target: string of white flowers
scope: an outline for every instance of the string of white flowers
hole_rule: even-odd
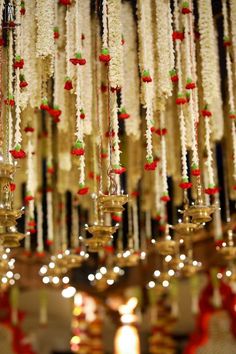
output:
[[[58,46],[57,41],[54,41],[54,84],[53,97],[54,105],[57,106],[59,102],[59,89],[61,92],[61,88],[59,86],[59,79],[58,60]],[[55,6],[54,10],[55,14],[55,20],[54,27],[57,28],[58,26],[58,5],[56,1],[55,2],[54,6]]]
[[[65,48],[66,56],[66,75],[68,78],[72,78],[71,77],[72,66],[70,62],[70,58],[74,55],[73,40],[72,42],[71,38],[73,31],[73,19],[74,9],[70,6],[68,6],[66,12],[66,16],[65,21],[66,19],[66,44]],[[80,49],[79,46],[80,41],[79,40],[76,44],[77,48]],[[77,9],[74,13],[78,13]],[[81,27],[77,26],[77,30]]]
[[[130,115],[129,119],[125,119],[125,129],[127,136],[131,136],[135,140],[139,139],[141,133],[140,130],[140,111],[139,88],[138,61],[137,54],[137,39],[135,23],[134,19],[131,5],[128,1],[122,4],[122,32],[124,36],[123,55],[123,74],[122,95],[125,100],[125,107]]]
[[[52,242],[54,237],[53,217],[53,194],[51,190],[49,192],[48,190],[46,194],[47,212],[47,239]]]
[[[108,10],[108,35],[109,49],[111,57],[111,60],[109,64],[109,79],[111,87],[121,87],[122,83],[122,49],[121,38],[122,40],[121,31],[121,0],[107,0]]]
[[[195,74],[195,70],[196,70],[194,54],[195,54],[193,45],[190,43],[193,42],[193,29],[191,26],[190,18],[192,18],[192,13],[188,16],[184,15],[185,31],[185,46],[186,70],[187,78],[193,79],[193,82],[196,83],[195,80],[196,75]],[[194,93],[197,89],[197,87],[193,90],[189,90],[190,99],[189,102],[188,107],[190,118],[191,143],[192,157],[192,165],[197,166],[199,165],[198,148],[196,132],[196,109],[198,112],[198,108],[195,109],[197,96],[194,95]],[[192,9],[192,7],[189,8]],[[191,2],[190,5],[191,7]]]
[[[116,167],[120,166],[120,156],[121,152],[119,147],[120,143],[119,134],[119,126],[117,112],[117,98],[115,93],[111,93],[110,98],[111,112],[111,125],[114,132],[113,145],[114,152],[112,154],[112,164],[118,166]]]
[[[211,130],[210,125],[209,118],[206,117],[204,120],[205,124],[205,145],[207,153],[207,158],[206,163],[208,174],[209,181],[209,185],[213,186],[215,185],[214,181],[214,177],[213,160],[213,155],[211,147]]]
[[[236,182],[236,129],[234,120],[232,120],[231,127],[232,140],[233,150],[233,177]]]
[[[169,77],[169,73],[174,67],[174,61],[173,46],[171,26],[172,21],[171,16],[169,5],[169,1],[163,0],[155,0],[156,10],[156,21],[157,39],[156,41],[158,57],[157,61],[158,67],[158,74],[157,78],[158,84],[158,90],[160,93],[160,97],[164,96],[166,98],[171,96],[173,86]]]
[[[32,142],[31,137],[28,138],[27,151],[27,178],[26,189],[29,194],[34,197],[34,193],[35,189],[34,184],[34,171],[33,150],[33,146]],[[29,201],[28,210],[30,218],[34,218],[34,200],[31,200]]]
[[[36,207],[37,211],[37,252],[40,253],[44,251],[43,234],[43,215],[42,202],[40,198],[37,201]]]
[[[82,78],[81,69],[79,65],[77,65],[76,72],[76,134],[77,140],[81,142],[84,149],[84,120],[80,118],[81,110],[83,108],[82,85]],[[76,29],[75,38],[76,52],[81,52],[82,45],[81,40],[81,29],[80,27],[82,19],[81,10],[80,5],[81,5],[79,0],[76,1],[75,15],[76,23],[75,22]],[[80,158],[79,171],[80,171],[79,180],[79,184],[84,186],[85,182],[85,157],[83,154]]]
[[[103,0],[102,5],[102,21],[103,27],[102,42],[103,48],[108,48],[108,26],[107,5],[107,0]]]
[[[8,91],[11,96],[13,93],[13,36],[12,31],[9,31],[9,37],[8,56],[9,56],[8,61],[9,62],[8,67]],[[10,107],[9,106],[8,113],[8,151],[12,150],[13,146],[13,122],[12,111]],[[12,163],[12,155],[10,154],[8,154],[9,158],[9,162]]]
[[[15,146],[20,144],[22,140],[21,127],[21,118],[20,97],[20,69],[18,68],[16,69],[15,80],[15,86],[14,91],[15,91],[14,95],[15,99],[15,133],[14,140]],[[15,35],[15,47],[16,55],[20,55],[20,25],[16,26]],[[17,4],[16,9],[16,23],[20,24],[21,17],[20,14],[20,8],[19,4]]]
[[[4,6],[5,0],[1,0],[0,3],[0,20],[2,23],[3,9]]]
[[[61,251],[64,252],[67,250],[68,246],[67,236],[66,219],[66,197],[64,192],[61,196],[61,220],[60,224],[61,230]]]
[[[230,111],[235,111],[235,106],[233,88],[232,69],[232,64],[231,62],[229,50],[227,48],[226,53],[226,66],[227,70],[228,90],[228,95]],[[223,22],[224,28],[224,37],[228,38],[229,37],[229,33],[228,18],[227,4],[225,0],[223,0],[222,3]]]
[[[166,137],[165,135],[161,135],[161,170],[162,184],[163,194],[167,194],[168,192],[167,173],[167,165],[166,146]],[[161,112],[160,115],[160,129],[164,128],[165,126],[165,119],[164,112]]]
[[[202,76],[203,97],[205,102],[210,105],[213,103],[214,98],[218,97],[217,92],[216,77],[217,79],[217,57],[214,46],[215,41],[214,34],[214,27],[212,9],[211,0],[207,0],[203,1],[202,0],[198,0],[199,18],[198,25],[199,23],[200,41],[201,69]]]
[[[232,67],[231,59],[229,50],[227,48],[226,53],[226,66],[227,70],[228,88],[228,93],[229,105],[230,111],[235,112],[235,104],[233,88]],[[232,144],[233,156],[233,177],[235,181],[236,179],[236,135],[235,124],[234,120],[232,120],[231,125]],[[223,20],[224,30],[224,37],[229,37],[229,33],[228,16],[227,4],[225,0],[223,0],[222,5]],[[232,34],[232,40],[233,38],[233,32],[231,28]]]
[[[36,0],[36,9],[37,31],[37,37],[36,46],[37,56],[44,57],[53,56],[54,52],[54,10],[55,9],[54,2],[50,0]]]
[[[229,0],[230,10],[230,24],[232,39],[232,51],[234,60],[234,64],[236,61],[236,4],[235,0]],[[234,65],[233,70],[234,68],[234,81],[236,81],[236,65]]]
[[[145,90],[147,91],[146,98],[146,106],[145,104],[146,112],[146,135],[145,133],[146,139],[146,158],[149,159],[153,160],[153,153],[152,134],[151,130],[153,123],[153,112],[152,97],[151,97],[149,88],[146,85]]]
[[[53,194],[51,189],[51,176],[48,172],[47,181],[48,182],[49,182],[48,188],[46,195],[47,215],[47,237],[48,241],[52,242],[54,238],[53,214],[53,202],[52,197],[53,199]],[[47,165],[51,167],[52,165],[53,160],[52,153],[52,129],[51,120],[47,120],[47,130],[48,134],[47,143]]]
[[[82,42],[82,46],[83,54],[86,59],[86,65],[81,67],[82,75],[82,83],[83,101],[86,117],[84,125],[84,134],[89,135],[92,133],[93,95],[93,87],[92,62],[92,56],[93,52],[91,27],[92,27],[91,16],[90,1],[80,1],[81,12],[82,16],[82,28],[85,39]]]

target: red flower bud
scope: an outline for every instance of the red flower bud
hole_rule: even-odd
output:
[[[76,147],[72,149],[71,154],[75,156],[83,156],[85,151],[84,150],[83,148],[76,148]]]
[[[16,148],[12,150],[10,150],[10,152],[13,157],[13,158],[18,159],[22,159],[26,157],[26,153],[20,148],[18,148],[20,149]]]
[[[213,195],[217,193],[218,193],[219,189],[220,188],[214,187],[210,187],[205,189],[205,193],[209,195]]]
[[[176,98],[176,104],[178,105],[182,105],[187,103],[187,100],[184,96],[180,95]]]
[[[72,81],[69,79],[67,80],[66,81],[64,87],[65,90],[69,90],[73,89]]]
[[[160,199],[162,200],[160,201],[166,202],[170,201],[170,199],[169,195],[163,195]]]
[[[59,39],[60,35],[59,32],[54,30],[54,38],[55,40]]]
[[[21,83],[19,84],[20,88],[24,88],[28,86],[28,83],[24,80],[19,82]]]
[[[49,246],[53,245],[53,240],[51,240],[47,239],[46,242],[47,246]]]
[[[64,6],[71,5],[71,0],[59,0],[59,4],[64,5]]]
[[[171,77],[171,81],[174,83],[178,82],[179,79],[177,74],[176,74],[172,76]]]
[[[145,170],[150,171],[155,170],[157,166],[157,161],[153,160],[155,161],[145,163],[144,168]]]
[[[88,187],[82,187],[78,190],[77,194],[82,195],[86,195],[88,193],[89,189]]]
[[[20,13],[21,15],[25,15],[26,11],[26,9],[25,8],[21,8]]]
[[[156,134],[160,136],[163,136],[167,134],[167,129],[165,128],[161,129],[159,128],[157,129],[156,130]]]
[[[191,174],[193,176],[200,176],[201,173],[200,169],[192,169]]]
[[[137,191],[133,191],[131,194],[131,196],[136,198],[137,197],[141,194]]]
[[[191,88],[191,90],[196,88],[196,84],[193,82],[188,82],[185,87],[186,89],[190,90]]]
[[[50,115],[54,118],[59,118],[60,114],[61,116],[62,111],[58,108],[49,108],[49,111],[48,111]]]
[[[22,69],[24,66],[24,60],[19,57],[17,57],[13,65],[14,69],[18,69],[16,68]]]
[[[106,85],[102,83],[101,88],[101,92],[103,93],[107,92],[108,88]]]
[[[156,132],[156,129],[153,125],[150,129],[152,133]]]
[[[184,189],[188,189],[192,187],[192,183],[190,182],[181,182],[179,185],[180,188]]]
[[[4,102],[5,104],[11,106],[12,108],[15,104],[15,102],[13,98],[8,98],[4,100]]]
[[[184,39],[184,32],[176,31],[175,30],[172,34],[172,38],[174,41],[178,40],[183,41]]]
[[[112,137],[112,139],[115,135],[115,133],[113,129],[112,131],[108,131],[105,133],[105,137],[110,138],[108,137]]]
[[[112,220],[116,222],[121,222],[122,220],[122,215],[116,214],[112,214]]]
[[[112,93],[116,92],[117,93],[121,92],[121,87],[117,86],[116,87],[112,87],[110,88]]]
[[[26,197],[25,195],[24,201],[27,205],[30,201],[34,200],[34,197],[31,195],[27,195]]]
[[[24,130],[26,133],[30,133],[34,132],[34,128],[29,126],[28,126],[24,128]]]
[[[119,166],[121,167],[115,168],[113,169],[114,173],[119,175],[124,173],[125,171],[126,173],[126,168],[124,167]]]
[[[191,13],[191,10],[187,7],[183,7],[182,10],[182,14],[187,14]]]
[[[211,117],[212,115],[212,113],[207,109],[203,109],[201,112],[203,117]]]
[[[16,188],[16,184],[11,182],[9,185],[11,193],[12,192],[14,192]]]
[[[5,43],[3,38],[0,38],[0,46],[3,46]]]

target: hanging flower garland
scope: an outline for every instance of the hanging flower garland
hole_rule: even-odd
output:
[[[79,182],[79,187],[78,194],[83,195],[88,193],[88,187],[85,186],[85,158],[84,151],[85,153],[84,147],[85,149],[84,140],[84,119],[80,117],[83,112],[83,101],[81,86],[82,88],[82,77],[79,65],[76,70],[76,132],[75,134],[77,139],[73,149],[72,150],[73,155],[79,156],[80,160],[79,171],[80,171]],[[80,2],[77,0],[75,6],[76,34],[76,53],[82,53],[82,45],[81,28],[79,27],[81,16],[80,6]]]
[[[168,191],[167,172],[167,164],[166,139],[165,134],[161,134],[161,167],[162,187],[162,192],[161,201],[166,202],[168,202],[170,199]],[[165,126],[165,119],[164,112],[160,112],[160,129],[162,130]]]
[[[172,85],[171,81],[169,77],[169,73],[174,67],[174,51],[172,37],[172,16],[170,6],[170,2],[162,0],[155,0],[156,10],[156,21],[157,39],[156,43],[157,47],[157,78],[158,86],[157,84],[158,96],[158,100],[163,102],[159,109],[163,109],[165,105],[165,101],[168,97],[172,95]]]
[[[36,0],[36,8],[37,30],[37,37],[36,46],[37,56],[45,58],[49,56],[53,57],[54,53],[54,12],[55,6],[53,1],[49,0],[41,1],[43,0]]]
[[[233,175],[234,183],[236,183],[236,136],[235,117],[236,119],[235,103],[233,81],[233,76],[232,78],[233,70],[233,66],[231,61],[230,54],[228,46],[226,48],[226,66],[227,70],[228,88],[228,101],[229,109],[230,111],[229,116],[231,119],[231,132],[232,138],[233,160]],[[228,38],[229,40],[230,45],[231,47],[231,43],[229,35],[228,14],[227,8],[227,4],[225,0],[223,0],[222,7],[223,17],[224,23],[223,21],[224,27],[224,38]]]
[[[232,49],[233,49],[232,52],[234,60],[233,59],[234,64],[236,60],[236,4],[234,0],[229,0],[230,10],[230,23],[231,33],[232,39],[231,37]],[[236,66],[234,65],[232,69],[233,69],[234,82],[236,79]]]
[[[108,36],[109,52],[111,57],[111,61],[109,63],[109,79],[111,88],[116,89],[121,88],[122,82],[122,45],[121,40],[122,42],[121,23],[121,0],[106,0],[107,4],[107,9],[109,14],[108,19]]]
[[[37,245],[36,249],[38,257],[42,257],[45,255],[44,251],[43,232],[43,214],[42,201],[40,195],[39,198],[38,197],[36,205],[37,215]]]
[[[8,107],[8,151],[12,151],[13,147],[13,124],[12,107],[16,106],[15,105],[15,102],[13,92],[13,35],[12,31],[9,31],[8,55],[8,59],[9,63],[8,68],[8,95],[4,102]],[[8,154],[9,160],[9,162],[12,162],[12,154]]]
[[[183,189],[191,188],[192,184],[189,181],[188,173],[187,158],[187,152],[186,129],[186,125],[185,118],[183,110],[183,105],[187,103],[187,101],[183,92],[183,84],[182,69],[181,46],[180,48],[181,40],[175,41],[176,57],[176,66],[178,74],[178,96],[176,100],[176,104],[178,105],[178,113],[180,132],[181,153],[182,171],[182,180],[179,186]],[[175,2],[175,31],[178,31],[179,27],[179,14],[178,12],[179,8],[176,0]],[[188,67],[187,70],[191,70]]]
[[[23,69],[24,64],[24,60],[21,58],[20,53],[20,26],[16,26],[15,31],[15,48],[16,54],[14,63],[15,73],[15,85],[14,89],[15,105],[15,124],[14,145],[14,149],[9,151],[15,159],[19,159],[24,158],[26,157],[26,153],[24,151],[21,147],[22,138],[21,127],[21,119],[20,96],[20,76],[21,78],[20,70]],[[20,24],[21,18],[19,6],[16,6],[16,23]]]
[[[75,65],[71,65],[71,58],[73,57],[74,53],[74,43],[73,39],[74,27],[74,18],[76,22],[77,21],[79,20],[76,16],[76,20],[75,18],[75,14],[77,15],[79,10],[78,9],[78,2],[75,3],[76,8],[72,7],[73,6],[68,6],[66,10],[66,19],[65,17],[66,25],[66,44],[65,48],[66,58],[66,75],[64,87],[65,90],[69,91],[73,89],[72,79],[73,67]],[[75,54],[78,55],[82,53],[79,51]],[[76,46],[78,46],[76,38],[75,40]],[[79,25],[77,25],[77,29],[79,29]],[[80,31],[77,35],[78,36],[80,35]]]
[[[208,179],[209,183],[205,191],[208,194],[214,194],[218,191],[215,185],[213,163],[213,155],[211,147],[211,139],[212,131],[210,121],[212,114],[208,107],[214,102],[214,98],[217,97],[217,89],[215,83],[217,75],[216,72],[217,65],[216,62],[214,48],[214,40],[215,42],[212,14],[211,1],[207,0],[203,2],[198,0],[199,8],[199,29],[201,37],[200,38],[200,50],[202,65],[201,69],[202,73],[203,98],[206,104],[205,108],[202,111],[202,116],[204,117],[205,133],[205,145],[207,153],[207,158],[206,163],[208,174]]]
[[[128,3],[122,3],[122,14],[121,18],[122,20],[123,46],[123,74],[122,95],[123,101],[125,98],[125,104],[123,104],[131,118],[125,120],[125,129],[127,136],[131,136],[135,140],[139,139],[140,135],[140,112],[139,89],[138,64],[137,52],[136,33],[136,29],[131,5]]]
[[[143,67],[141,67],[142,75],[142,79],[144,102],[144,106],[146,109],[146,159],[145,170],[151,170],[155,169],[156,165],[153,156],[152,134],[151,129],[153,125],[153,105],[154,91],[152,79],[153,73],[153,40],[152,35],[151,26],[147,26],[147,23],[151,23],[151,3],[149,0],[145,5],[142,1],[138,1],[138,20],[139,24],[138,28],[141,45],[141,51],[142,63]]]
[[[90,3],[86,1],[83,1],[79,3],[81,8],[80,10],[83,15],[82,18],[81,31],[82,29],[81,36],[82,56],[86,62],[82,67],[82,84],[84,116],[85,121],[84,128],[84,133],[89,136],[92,132],[92,125],[93,103],[93,86],[92,63],[92,49],[91,18],[91,14]]]
[[[53,213],[53,196],[52,183],[52,179],[54,172],[53,162],[52,151],[52,129],[51,122],[49,119],[47,122],[47,131],[48,135],[47,140],[47,191],[46,195],[47,215],[47,243],[50,247],[53,244],[54,236]]]

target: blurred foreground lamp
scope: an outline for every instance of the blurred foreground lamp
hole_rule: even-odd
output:
[[[139,354],[141,353],[140,349],[140,345],[139,336],[137,329],[134,325],[136,321],[136,316],[133,312],[138,302],[136,298],[130,298],[127,304],[119,306],[119,312],[121,316],[121,320],[122,324],[118,329],[115,336],[115,354]]]

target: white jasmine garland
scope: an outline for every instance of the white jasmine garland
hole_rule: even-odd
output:
[[[54,235],[53,217],[53,198],[52,191],[47,191],[46,195],[47,211],[47,238],[49,241],[53,241]]]
[[[122,40],[121,31],[121,0],[107,0],[108,10],[108,41],[111,60],[109,64],[109,76],[110,86],[115,88],[117,87],[121,87],[122,83],[122,49],[121,38]]]
[[[102,21],[103,27],[102,42],[103,48],[108,48],[108,25],[107,8],[107,0],[103,0],[102,3]]]
[[[167,172],[167,165],[166,146],[166,137],[165,135],[161,135],[160,139],[161,141],[161,168],[162,186],[162,190],[163,194],[168,194]],[[165,126],[165,119],[164,112],[161,112],[160,115],[160,129],[163,129]]]
[[[127,2],[122,4],[122,32],[124,36],[123,55],[123,75],[122,94],[123,102],[121,106],[124,105],[127,111],[130,115],[129,119],[125,120],[125,129],[127,136],[131,137],[135,140],[139,139],[140,135],[140,112],[139,89],[138,62],[137,53],[137,44],[136,27],[133,15],[131,4]]]
[[[15,133],[14,140],[15,146],[20,145],[22,140],[21,125],[21,118],[20,97],[20,69],[18,68],[16,69],[15,78],[15,86],[14,90],[15,104]],[[15,46],[16,54],[20,56],[20,26],[16,26],[15,35]],[[17,3],[16,10],[16,23],[20,23],[20,7]]]
[[[55,10],[54,2],[50,0],[36,0],[36,8],[37,30],[37,37],[36,48],[38,57],[45,57],[49,56],[53,57],[54,53],[54,8]]]
[[[235,182],[236,180],[236,129],[234,120],[232,120],[231,127],[232,140],[233,154],[233,176]]]
[[[234,59],[233,61],[235,64],[236,60],[236,2],[233,0],[229,0],[230,10],[230,22],[232,41],[233,57]],[[234,79],[236,82],[236,65],[234,65]]]
[[[70,58],[74,57],[74,48],[75,50],[73,43],[74,23],[74,18],[75,12],[77,15],[77,10],[76,8],[75,10],[73,6],[67,6],[66,15],[66,45],[65,49],[66,57],[66,76],[71,79],[72,79],[72,69],[73,65],[70,62]],[[79,50],[81,48],[78,48],[80,41],[76,41],[76,45]],[[79,32],[78,35],[80,34],[81,37],[81,32]],[[77,26],[77,31],[79,27],[80,26]],[[76,5],[77,7],[77,2]]]
[[[185,118],[184,116],[182,106],[179,111],[179,119],[180,133],[181,149],[181,153],[182,171],[182,179],[188,179],[188,173],[187,160],[186,135],[186,131]]]
[[[91,20],[90,1],[81,1],[80,4],[81,8],[82,20],[82,25],[81,30],[85,37],[84,41],[82,41],[82,53],[86,60],[86,65],[81,67],[82,77],[82,84],[83,100],[84,108],[86,116],[84,124],[84,133],[89,136],[92,132],[92,125],[93,103],[93,86],[92,65],[92,61],[93,55],[91,27],[92,25]]]
[[[216,94],[216,87],[215,85],[217,65],[215,56],[214,45],[214,28],[211,1],[209,0],[201,1],[203,0],[198,0],[199,16],[199,20],[200,42],[200,51],[202,66],[201,64],[202,77],[203,95],[204,101],[211,105]]]
[[[111,93],[110,98],[111,112],[111,118],[110,116],[111,121],[111,125],[114,132],[113,145],[114,152],[112,154],[112,164],[119,168],[120,164],[120,155],[121,153],[119,145],[120,145],[119,132],[119,125],[117,111],[117,100],[116,93]]]
[[[187,80],[191,78],[196,85],[196,66],[195,49],[193,28],[192,13],[188,15],[184,15],[185,33],[185,48],[186,68]],[[191,148],[192,152],[192,165],[197,166],[199,165],[198,148],[197,138],[196,133],[196,123],[198,118],[197,113],[198,115],[198,98],[197,87],[193,90],[189,90],[190,99],[189,101],[188,108],[190,119]],[[190,9],[192,9],[192,3],[190,3]],[[186,135],[186,130],[185,133]],[[187,137],[186,140],[187,142]]]
[[[172,95],[172,84],[169,75],[170,70],[173,69],[174,65],[173,43],[172,38],[172,21],[169,1],[163,0],[155,0],[156,8],[156,21],[157,39],[156,43],[158,56],[157,62],[158,66],[158,73],[157,80],[158,84],[157,86],[160,97],[166,98]]]
[[[152,135],[151,128],[153,124],[153,111],[152,98],[150,94],[149,88],[147,85],[145,88],[147,92],[146,96],[146,100],[147,98],[145,109],[146,107],[146,144],[147,144],[146,149],[147,155],[146,153],[146,158],[149,159],[153,159],[153,154]]]
[[[8,54],[9,60],[8,58],[9,63],[8,68],[8,90],[9,94],[13,94],[13,36],[12,31],[9,31],[9,37]],[[8,151],[9,151],[13,149],[13,120],[12,111],[10,107],[9,106],[8,113]],[[8,154],[9,158],[9,162],[12,163],[12,155],[10,154]]]
[[[211,131],[209,119],[210,118],[206,117],[204,118],[205,126],[205,145],[207,153],[207,158],[206,163],[208,175],[209,185],[213,186],[215,185],[214,178],[213,159],[213,155],[211,147]]]
[[[43,234],[43,215],[42,202],[40,198],[37,201],[36,207],[37,211],[37,252],[40,253],[44,251]]]

